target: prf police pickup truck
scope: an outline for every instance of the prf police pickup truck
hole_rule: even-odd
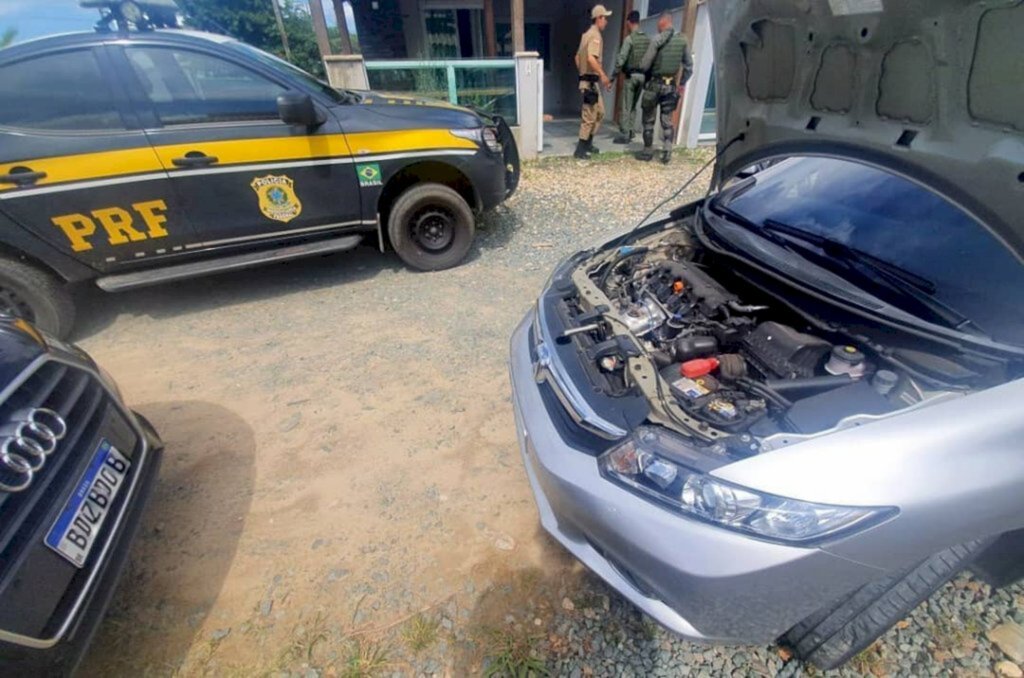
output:
[[[390,245],[407,265],[424,271],[456,266],[467,254],[473,239],[475,214],[498,205],[514,191],[519,175],[518,151],[508,126],[500,119],[445,103],[336,89],[278,58],[227,37],[173,29],[124,32],[98,32],[48,37],[0,50],[0,309],[22,316],[55,336],[67,336],[75,316],[70,284],[93,280],[103,290],[115,291],[316,254],[352,249],[364,239],[382,249]]]

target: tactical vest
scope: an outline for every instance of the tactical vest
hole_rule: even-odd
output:
[[[653,77],[670,77],[675,75],[679,69],[688,46],[685,37],[678,33],[673,33],[672,37],[661,47],[655,56],[651,71]]]
[[[632,41],[630,51],[626,65],[628,72],[640,71],[641,63],[651,41],[650,37],[640,31],[636,31],[631,36]]]

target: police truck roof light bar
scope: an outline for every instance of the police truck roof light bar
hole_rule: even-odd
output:
[[[100,11],[101,17],[95,26],[96,31],[109,32],[112,24],[116,24],[118,33],[127,33],[132,26],[141,31],[157,28],[178,28],[178,7],[175,0],[80,0],[79,5],[84,8],[94,8]]]

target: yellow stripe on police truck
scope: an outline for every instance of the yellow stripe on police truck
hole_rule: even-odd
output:
[[[474,141],[452,135],[447,129],[420,129],[326,135],[316,135],[196,142],[24,160],[0,165],[0,174],[5,174],[15,167],[30,166],[33,171],[45,172],[46,176],[27,189],[47,185],[103,179],[124,176],[126,181],[133,175],[170,171],[172,176],[190,173],[175,166],[172,160],[192,151],[199,151],[218,158],[218,167],[326,158],[343,158],[373,154],[452,149],[477,149]],[[20,190],[15,185],[0,185],[0,194]]]
[[[129,174],[153,172],[162,170],[159,160],[151,147],[147,146],[138,148],[25,160],[0,165],[0,174],[9,174],[13,168],[29,165],[32,171],[45,172],[46,176],[37,182],[33,186],[112,177]],[[0,185],[0,192],[4,191],[17,190],[16,185]]]

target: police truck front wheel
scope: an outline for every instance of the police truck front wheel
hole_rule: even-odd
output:
[[[392,245],[401,259],[412,268],[425,271],[448,269],[460,263],[471,247],[475,229],[473,213],[466,201],[454,190],[444,185],[433,183],[426,183],[413,186],[400,195],[392,207],[388,221],[388,234]]]
[[[39,329],[61,339],[66,338],[70,331],[74,321],[75,310],[71,296],[65,284],[49,272],[15,258],[0,255],[0,313],[17,316],[29,321]]]

